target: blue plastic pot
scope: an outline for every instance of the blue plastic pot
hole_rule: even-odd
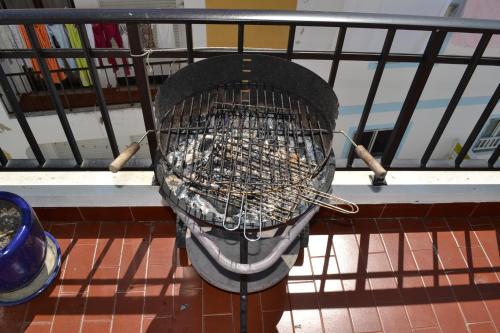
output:
[[[0,201],[7,201],[15,205],[21,213],[21,221],[20,226],[8,245],[0,251],[0,305],[13,305],[25,302],[35,297],[48,287],[57,275],[61,265],[61,255],[59,246],[53,236],[44,231],[33,210],[25,200],[15,194],[7,192],[0,192]]]

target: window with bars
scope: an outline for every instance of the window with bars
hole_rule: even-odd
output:
[[[374,156],[377,157],[381,157],[388,143],[392,130],[390,129],[378,129],[376,130],[371,130],[363,132],[360,143]]]
[[[494,119],[489,121],[482,134],[480,138],[476,143],[473,149],[474,152],[491,151],[496,149],[500,144],[500,119]]]

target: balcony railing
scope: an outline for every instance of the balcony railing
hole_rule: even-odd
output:
[[[0,58],[18,59],[35,58],[40,64],[47,92],[61,124],[74,161],[65,165],[50,161],[43,154],[26,118],[25,109],[8,75],[0,68],[0,82],[5,98],[28,142],[36,161],[10,159],[2,153],[0,141],[0,165],[7,170],[20,169],[26,170],[73,169],[96,170],[105,168],[105,163],[98,163],[83,156],[77,143],[65,109],[69,107],[64,95],[52,80],[46,60],[50,58],[85,58],[93,84],[91,88],[95,94],[112,155],[109,159],[118,155],[119,151],[114,129],[109,113],[105,88],[101,87],[96,66],[92,59],[114,57],[131,57],[135,73],[136,95],[141,107],[145,129],[154,129],[151,89],[144,57],[135,56],[144,53],[138,23],[167,23],[184,25],[186,35],[186,49],[157,49],[148,55],[152,58],[184,59],[191,64],[195,59],[234,53],[257,53],[271,55],[288,59],[325,60],[332,61],[328,83],[333,87],[337,78],[339,64],[343,61],[376,61],[376,68],[354,136],[355,141],[359,142],[364,131],[387,63],[419,63],[381,158],[382,164],[388,169],[402,168],[392,165],[430,75],[435,64],[455,64],[465,65],[465,69],[439,122],[422,156],[418,167],[413,166],[408,169],[436,169],[427,165],[477,67],[481,65],[490,66],[500,66],[500,58],[483,56],[491,37],[500,33],[500,21],[477,20],[450,18],[319,12],[239,11],[228,10],[154,9],[118,10],[84,9],[44,10],[0,10],[0,25],[13,24],[24,25],[33,48],[9,50],[0,50]],[[33,24],[57,24],[72,23],[77,26],[83,49],[41,49]],[[237,48],[193,48],[193,24],[232,24],[238,27]],[[257,50],[244,48],[245,27],[250,25],[269,25],[289,27],[287,48],[283,50]],[[126,23],[130,49],[105,49],[91,48],[84,23]],[[328,27],[338,27],[339,31],[334,51],[294,50],[295,31],[297,26]],[[343,49],[347,31],[354,28],[380,29],[387,31],[381,52],[350,52]],[[460,169],[463,161],[493,111],[500,97],[500,83],[494,91],[479,118],[469,120],[475,124],[451,168]],[[392,53],[391,49],[396,33],[405,30],[430,32],[430,36],[421,54]],[[480,39],[473,53],[469,56],[440,54],[446,35],[459,32],[480,34]],[[155,136],[152,132],[148,137],[148,142],[151,159],[144,165],[133,165],[128,169],[150,169],[157,146]],[[500,154],[500,146],[497,146],[488,159],[486,167],[493,168]],[[346,168],[355,168],[353,151],[348,154]]]

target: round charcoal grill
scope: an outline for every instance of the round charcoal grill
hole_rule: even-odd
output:
[[[186,247],[191,264],[205,280],[219,288],[241,294],[243,316],[247,293],[259,291],[271,287],[286,276],[298,257],[299,249],[307,244],[307,225],[320,206],[346,213],[357,213],[357,205],[330,194],[335,168],[335,160],[332,147],[335,132],[335,123],[338,113],[338,101],[330,86],[314,73],[292,62],[270,56],[237,54],[210,58],[187,66],[167,79],[155,99],[156,136],[159,144],[155,164],[155,175],[162,196],[178,216],[177,247]],[[362,146],[357,146],[350,138],[358,155],[374,170],[377,177],[385,177],[385,171]],[[139,148],[139,143],[133,142],[110,166],[110,170],[117,172]]]
[[[332,125],[321,116],[315,116],[318,112],[305,101],[289,93],[258,83],[230,83],[190,97],[175,105],[159,118],[160,136],[160,156],[156,169],[164,194],[173,200],[187,214],[214,225],[230,230],[242,229],[249,240],[251,231],[273,228],[294,220],[314,204],[328,205],[318,201],[317,196],[328,190],[333,178],[334,162],[331,146],[333,138]]]

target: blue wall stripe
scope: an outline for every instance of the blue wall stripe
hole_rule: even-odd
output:
[[[426,100],[422,100],[417,104],[416,109],[423,109],[446,108],[449,102],[451,97],[450,98],[436,99]],[[389,103],[383,103],[373,104],[371,112],[398,112],[402,109],[403,102],[391,102]],[[475,97],[462,97],[458,105],[459,106],[466,106],[487,104],[491,96],[477,96]],[[364,105],[353,105],[351,106],[340,106],[340,115],[349,115],[358,114],[362,113]]]

